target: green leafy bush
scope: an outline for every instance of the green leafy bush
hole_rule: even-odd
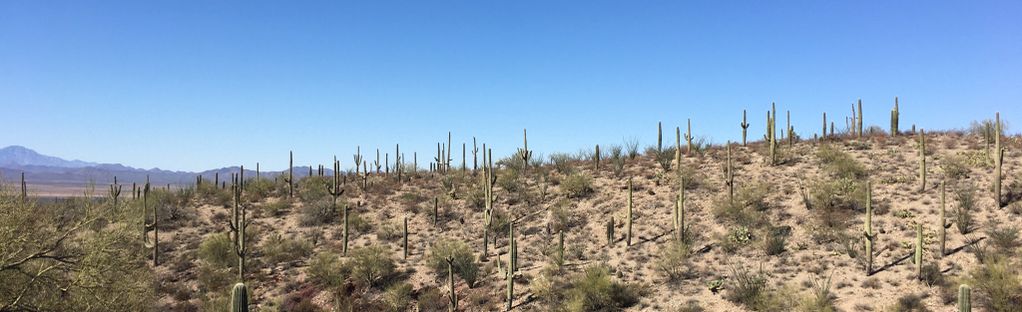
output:
[[[346,264],[350,268],[352,278],[365,287],[374,287],[380,285],[393,274],[396,266],[388,250],[381,246],[371,246],[357,249],[351,252],[350,258]]]
[[[560,187],[568,198],[581,198],[593,193],[592,180],[587,174],[577,173],[569,176],[562,181]]]
[[[638,304],[639,292],[635,287],[612,280],[609,270],[606,266],[594,266],[588,268],[580,275],[570,282],[566,291],[566,300],[564,304],[564,309],[571,312],[592,311],[617,311]]]
[[[441,240],[433,245],[429,255],[429,266],[436,274],[437,280],[444,280],[448,278],[448,268],[446,260],[449,257],[453,257],[453,269],[458,276],[465,280],[469,287],[473,287],[479,276],[479,266],[474,260],[475,258],[469,246],[462,241],[450,240]]]

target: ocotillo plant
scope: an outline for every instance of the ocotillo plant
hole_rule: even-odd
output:
[[[235,176],[232,187],[233,193],[233,201],[232,218],[229,222],[229,228],[231,232],[234,251],[238,258],[238,279],[244,281],[245,261],[248,252],[248,248],[246,242],[246,231],[249,221],[247,220],[246,207],[242,204],[244,185],[244,180],[243,176],[244,170],[242,166],[239,174]]]
[[[916,272],[917,279],[922,279],[923,246],[923,232],[922,223],[917,223],[916,228],[916,241],[915,246],[914,261]]]
[[[895,97],[895,103],[893,108],[891,112],[890,133],[892,137],[897,135],[899,131],[899,110],[898,97]]]
[[[959,286],[958,303],[959,312],[971,312],[971,287],[965,284]]]
[[[143,205],[143,244],[145,248],[152,249],[152,258],[154,267],[159,265],[159,249],[158,210],[155,206],[153,209],[152,222],[148,222],[148,195],[150,191],[150,183],[147,175],[147,181],[142,191]],[[153,238],[150,242],[148,234],[151,230],[153,233]]]
[[[867,276],[871,275],[873,271],[872,269],[873,251],[873,245],[875,237],[872,231],[872,215],[873,211],[872,207],[871,188],[870,182],[866,181],[866,219],[864,225],[864,236],[866,263],[866,270]]]
[[[1001,144],[1001,136],[1002,128],[998,111],[995,115],[995,128],[994,132],[995,140],[995,152],[994,156],[995,164],[995,169],[994,187],[995,202],[998,208],[1002,206],[1001,190],[1002,170],[1002,165],[1005,151]]]
[[[685,134],[685,138],[687,142],[687,153],[690,157],[691,156],[693,151],[693,144],[692,142],[693,138],[691,128],[691,119],[687,119],[687,133]]]
[[[658,126],[657,143],[657,152],[660,153],[662,152],[662,122],[658,122]]]
[[[630,177],[628,181],[628,193],[627,204],[626,227],[626,245],[631,247],[632,235],[633,202],[632,195],[632,178]]]
[[[455,289],[454,269],[453,266],[454,259],[452,256],[448,256],[445,260],[448,266],[447,265],[449,276],[448,281],[448,285],[450,290],[449,297],[449,311],[453,312],[457,310],[458,302],[458,298]]]
[[[121,193],[122,189],[122,185],[119,185],[117,181],[117,177],[115,175],[113,185],[110,185],[110,189],[109,194],[113,201],[113,205],[115,209],[118,205],[118,199]]]
[[[742,129],[742,145],[745,146],[747,145],[747,140],[746,142],[747,134],[747,129],[748,129],[750,125],[747,121],[747,114],[746,110],[743,110],[743,114],[742,123],[741,122],[740,126]]]
[[[918,150],[919,164],[919,169],[920,191],[925,191],[926,185],[926,153],[925,130],[920,129],[918,136]]]
[[[526,129],[523,129],[523,148],[520,148],[518,151],[519,156],[522,161],[523,165],[523,172],[527,167],[530,159],[532,155],[532,151],[528,150],[527,133]]]
[[[249,312],[248,305],[249,307],[248,298],[248,293],[246,285],[240,282],[234,285],[232,289],[231,295],[232,299],[231,304],[231,312]]]
[[[946,220],[946,187],[945,182],[941,181],[941,186],[940,207],[939,218],[939,239],[940,243],[939,247],[939,258],[943,258],[946,254],[946,230],[949,225]]]

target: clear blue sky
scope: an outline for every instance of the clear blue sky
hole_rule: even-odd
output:
[[[999,110],[1007,121],[1022,120],[1022,1],[804,1],[692,2],[672,1],[366,1],[362,3],[254,1],[4,1],[0,3],[0,105],[3,123],[0,145],[20,144],[59,157],[179,170],[198,170],[260,161],[266,169],[286,168],[288,150],[295,149],[297,165],[328,163],[335,153],[349,167],[355,145],[392,151],[398,142],[409,158],[417,150],[422,165],[451,130],[457,145],[475,136],[495,146],[494,154],[508,155],[521,144],[521,128],[529,128],[530,147],[545,155],[622,142],[624,138],[638,138],[643,145],[654,144],[657,120],[671,129],[692,117],[694,134],[718,143],[739,138],[741,109],[749,109],[752,135],[761,136],[765,111],[772,101],[792,113],[796,130],[809,137],[819,129],[821,113],[845,117],[855,99],[863,98],[867,123],[886,127],[894,96],[901,97],[903,127],[962,128]]]

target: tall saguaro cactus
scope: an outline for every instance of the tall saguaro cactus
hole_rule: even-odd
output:
[[[523,165],[523,171],[526,169],[530,160],[533,152],[528,149],[527,134],[527,130],[523,128],[523,148],[519,148],[519,156],[522,161]]]
[[[867,276],[872,275],[873,271],[872,267],[873,263],[873,246],[875,239],[875,237],[872,231],[872,218],[873,210],[872,205],[871,186],[869,180],[866,183],[866,217],[864,225],[864,241],[866,250],[864,255],[867,257],[866,266],[867,266],[866,270]]]
[[[294,187],[295,180],[294,182],[293,167],[293,151],[289,151],[289,163],[288,176],[285,181],[288,185],[288,197],[293,199],[294,195]],[[357,162],[356,164],[356,171],[357,169]]]
[[[915,246],[914,261],[917,279],[922,279],[922,273],[923,251],[923,230],[922,223],[918,223],[916,226],[916,241]]]
[[[895,101],[894,106],[891,112],[890,133],[892,137],[897,135],[899,132],[899,110],[898,97],[895,97]]]
[[[409,255],[409,249],[408,238],[409,234],[408,227],[408,219],[406,215],[403,219],[403,241],[402,245],[403,249],[403,258],[407,260],[407,259]]]
[[[939,248],[939,258],[943,258],[946,254],[946,230],[948,226],[946,216],[946,187],[945,182],[942,181],[940,186],[941,188],[940,202],[939,221],[939,239],[940,243]]]
[[[658,122],[657,144],[657,152],[660,153],[662,152],[662,122]]]
[[[820,139],[826,139],[827,137],[828,132],[827,131],[827,117],[826,112],[823,112],[823,118],[822,116],[823,123],[821,133]]]
[[[685,213],[684,209],[685,205],[685,179],[681,177],[679,193],[677,197],[674,214],[674,227],[676,234],[677,239],[681,242],[684,242],[686,240],[685,217]]]
[[[747,145],[747,140],[746,142],[747,134],[747,129],[748,129],[750,125],[747,121],[747,114],[746,110],[743,110],[743,115],[742,122],[740,125],[742,129],[742,145],[745,146]]]
[[[483,252],[481,256],[484,261],[488,256],[488,247],[489,229],[492,222],[493,205],[496,201],[494,196],[493,187],[496,182],[496,177],[493,171],[492,158],[492,150],[487,150],[484,143],[483,162],[483,173],[484,203]]]
[[[918,150],[919,164],[919,169],[920,191],[925,191],[926,187],[926,149],[925,130],[920,129],[918,136]]]
[[[152,249],[152,259],[154,267],[159,265],[159,238],[158,221],[159,217],[158,210],[155,206],[153,209],[152,216],[152,222],[147,221],[149,213],[148,196],[150,192],[150,185],[148,176],[147,175],[146,182],[142,190],[143,206],[143,244],[145,248]],[[149,231],[153,232],[153,237],[151,242],[148,235]]]
[[[245,265],[245,261],[248,251],[246,240],[246,230],[249,223],[247,219],[246,208],[242,203],[244,186],[244,167],[241,166],[240,174],[234,176],[232,188],[233,194],[233,202],[232,217],[229,221],[229,228],[231,232],[234,251],[238,258],[238,272],[239,280],[244,280]]]
[[[858,108],[857,112],[858,116],[856,120],[857,124],[857,134],[859,138],[862,138],[863,134],[863,119],[862,102],[860,98],[858,101]]]
[[[680,127],[676,127],[676,136],[675,161],[677,170],[680,170],[681,164],[681,138]]]
[[[1002,167],[1005,149],[1001,145],[1001,136],[1002,128],[998,111],[995,115],[995,127],[994,131],[995,141],[995,152],[994,156],[995,166],[995,175],[993,183],[996,207],[1001,207],[1003,203],[1001,195]]]
[[[687,131],[685,135],[685,138],[687,142],[687,154],[692,157],[693,147],[693,142],[692,144],[693,137],[691,127],[691,118],[687,119]]]
[[[628,181],[628,192],[627,205],[626,228],[626,242],[627,246],[631,246],[632,238],[632,223],[633,215],[632,182],[631,176]]]
[[[595,166],[595,170],[598,171],[600,167],[600,162],[601,158],[599,144],[595,145],[594,162]]]
[[[25,178],[25,174],[23,171],[21,174],[21,179],[20,183],[21,189],[21,200],[23,201],[27,200],[27,186]]]
[[[731,143],[729,140],[727,143],[727,153],[726,159],[723,170],[725,184],[728,189],[728,199],[730,205],[734,205],[734,171],[732,155],[732,148]]]
[[[453,267],[454,259],[451,255],[444,259],[446,260],[449,275],[448,280],[448,285],[450,290],[449,297],[449,311],[453,312],[457,310],[458,304],[458,297],[456,293],[454,274],[454,269]]]

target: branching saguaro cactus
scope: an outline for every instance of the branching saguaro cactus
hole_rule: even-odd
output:
[[[747,111],[743,109],[743,113],[742,122],[740,126],[742,129],[742,145],[745,146],[747,145],[747,129],[748,129],[750,125],[747,121]]]
[[[958,300],[958,304],[959,312],[971,312],[971,288],[969,285],[963,284],[959,286]]]
[[[693,147],[693,142],[692,144],[693,137],[691,127],[691,119],[687,119],[687,131],[685,135],[685,138],[687,142],[687,154],[692,157]]]
[[[627,204],[626,227],[626,245],[631,247],[632,237],[632,230],[633,208],[633,203],[632,192],[633,194],[632,178],[630,177],[628,181],[628,191]]]
[[[519,148],[518,151],[519,156],[522,161],[523,165],[523,171],[526,169],[530,160],[533,152],[528,149],[527,134],[526,129],[523,129],[523,148]]]
[[[918,136],[918,148],[919,168],[920,192],[925,191],[926,187],[926,149],[925,130],[920,129]]]
[[[496,200],[494,196],[493,187],[496,182],[496,177],[493,171],[492,158],[492,150],[487,150],[484,143],[483,163],[484,167],[483,170],[484,172],[482,184],[484,189],[484,207],[483,248],[482,259],[485,260],[488,256],[488,251],[489,229],[492,223],[493,205]],[[486,156],[488,152],[490,156]]]
[[[239,280],[244,281],[245,262],[248,251],[246,240],[246,230],[249,223],[247,219],[246,208],[242,203],[244,186],[244,168],[242,166],[239,174],[234,176],[234,182],[232,186],[233,196],[233,200],[232,217],[229,221],[229,225],[234,251],[238,258],[238,274]]]
[[[376,150],[376,158],[373,164],[376,173],[379,174],[381,173],[381,169],[382,167],[380,161],[380,152],[378,147]]]
[[[240,282],[234,285],[232,289],[231,295],[232,299],[230,308],[232,312],[248,312],[249,310],[248,293],[246,285]]]
[[[899,110],[898,97],[895,97],[895,101],[894,106],[891,112],[890,133],[891,137],[898,135],[899,131]]]
[[[159,265],[159,238],[158,221],[159,217],[158,210],[155,206],[153,209],[152,216],[152,222],[149,222],[148,218],[149,212],[148,197],[150,190],[150,185],[148,175],[145,184],[142,190],[143,206],[143,244],[145,248],[152,249],[152,259],[154,267]],[[149,231],[153,232],[153,237],[150,241],[148,234]]]
[[[1002,126],[1000,121],[999,112],[995,114],[995,128],[994,132],[995,142],[994,156],[995,166],[995,173],[993,189],[994,189],[995,201],[998,207],[1002,207],[1004,203],[1001,196],[1002,166],[1005,150],[1001,145],[1001,140]]]
[[[360,152],[360,146],[356,146],[356,152],[353,156],[353,160],[355,165],[355,175],[359,174],[359,165],[364,163],[363,162],[363,158]]]
[[[872,231],[872,218],[873,210],[872,205],[871,186],[869,180],[866,183],[866,217],[864,225],[864,238],[866,262],[866,275],[868,276],[872,275],[873,271],[872,267],[873,263],[873,246],[875,239],[875,237]]]
[[[922,274],[923,252],[923,230],[922,223],[917,223],[916,228],[916,239],[915,246],[914,261],[917,279],[922,279]]]
[[[114,180],[112,185],[110,185],[110,189],[109,192],[110,196],[113,201],[113,205],[115,209],[117,208],[118,204],[118,199],[121,193],[122,189],[122,185],[118,185],[117,178],[118,177],[114,176]]]

